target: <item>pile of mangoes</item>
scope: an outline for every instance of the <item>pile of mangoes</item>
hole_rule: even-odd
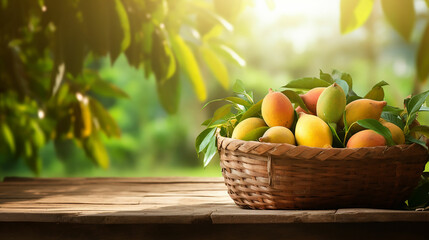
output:
[[[345,147],[352,148],[383,146],[387,145],[386,138],[373,130],[363,128],[358,124],[353,124],[359,120],[368,119],[375,119],[390,130],[394,144],[405,144],[405,136],[401,128],[392,123],[380,118],[383,109],[386,105],[386,101],[379,101],[368,99],[358,99],[347,104],[345,91],[336,83],[334,83],[328,87],[317,87],[300,96],[308,110],[307,112],[299,106],[294,108],[289,98],[281,92],[275,92],[270,89],[268,94],[264,97],[261,107],[261,114],[262,118],[256,117],[251,117],[239,122],[232,132],[232,138],[237,139],[243,139],[252,131],[266,127],[261,135],[258,139],[261,142],[280,143],[284,143],[314,147],[329,148],[333,147],[333,129],[343,129],[345,124],[350,127],[349,136]]]

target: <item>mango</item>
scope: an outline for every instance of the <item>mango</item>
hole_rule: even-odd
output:
[[[381,135],[372,130],[367,129],[359,132],[353,135],[349,140],[347,144],[347,148],[354,148],[369,147],[382,146],[386,146],[386,142],[385,138]]]
[[[253,130],[258,128],[266,126],[265,122],[261,118],[251,117],[252,118],[248,118],[237,124],[233,131],[232,136],[233,139],[239,139],[243,140],[246,135]]]
[[[323,120],[328,123],[337,123],[342,117],[346,104],[346,96],[343,90],[338,84],[334,83],[334,84],[328,87],[323,91],[318,100],[317,105],[317,116]]]
[[[313,147],[330,148],[332,147],[332,142],[333,138],[332,133],[327,123],[318,117],[313,115],[305,114],[300,114],[300,117],[298,119],[295,130],[295,136],[297,144],[307,146]]]
[[[281,126],[276,126],[268,129],[264,134],[259,140],[260,142],[281,143],[287,143],[293,145],[295,144],[295,138],[293,134],[288,128]]]
[[[262,116],[266,123],[270,127],[279,126],[283,126],[289,128],[291,127],[294,120],[294,109],[291,102],[287,96],[280,92],[275,92],[270,89],[268,94],[264,98],[261,106],[261,110]]]
[[[296,110],[297,114],[302,113],[311,114],[312,115],[316,115],[314,113],[307,111],[306,111],[302,108],[299,106],[295,108],[295,112]]]
[[[383,124],[382,125],[386,127],[390,130],[394,142],[399,145],[405,143],[405,136],[401,128],[396,125],[381,118],[379,121]]]
[[[314,88],[308,91],[307,93],[300,95],[301,98],[304,102],[307,107],[312,113],[316,113],[317,105],[318,100],[320,96],[325,89],[324,87],[317,87],[319,88]]]
[[[384,107],[387,103],[384,101],[377,101],[369,99],[359,99],[347,104],[347,105],[345,109],[346,113],[346,121],[349,127],[355,122],[359,120],[366,119],[374,119],[379,120],[380,117]],[[343,121],[339,121],[340,124]]]

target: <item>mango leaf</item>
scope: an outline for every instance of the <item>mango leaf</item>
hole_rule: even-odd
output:
[[[332,77],[329,73],[325,73],[321,70],[320,69],[319,75],[320,79],[330,83],[332,83],[330,84],[334,83],[334,81]]]
[[[116,122],[109,113],[102,105],[102,104],[95,99],[91,98],[89,100],[89,106],[91,110],[93,116],[96,120],[100,127],[103,131],[108,137],[114,136],[119,138],[121,134],[120,128]]]
[[[330,83],[325,81],[318,78],[312,78],[306,77],[308,78],[302,78],[294,80],[291,81],[284,86],[282,87],[286,88],[299,89],[303,89],[307,90],[318,87],[326,87],[330,86]]]
[[[213,74],[225,90],[229,88],[229,77],[227,68],[214,52],[210,49],[205,47],[201,48],[200,49],[200,50],[205,61],[212,72]]]
[[[184,69],[190,80],[194,88],[194,92],[196,93],[199,100],[203,101],[207,98],[207,94],[205,85],[201,75],[199,67],[197,62],[192,51],[184,41],[178,34],[176,34],[171,36],[171,40],[174,52],[182,69]]]
[[[361,126],[365,128],[370,129],[376,132],[381,135],[385,138],[388,145],[390,146],[395,145],[394,141],[393,141],[391,133],[389,129],[381,124],[380,122],[374,119],[364,119],[362,120],[358,120],[357,123]]]
[[[83,139],[82,141],[82,145],[84,149],[87,156],[96,163],[96,164],[106,170],[109,166],[109,157],[106,150],[104,145],[101,141],[97,133],[93,132],[95,133],[92,134],[88,137]]]
[[[418,48],[417,56],[416,65],[418,76],[420,81],[425,81],[427,78],[429,74],[429,21],[427,24]]]
[[[419,126],[416,126],[411,129],[410,128],[410,133],[414,133],[417,132],[422,134],[427,138],[429,139],[429,126],[421,125],[417,125]]]
[[[211,45],[212,48],[219,54],[224,57],[228,60],[237,64],[242,67],[243,67],[246,65],[246,61],[237,53],[233,50],[227,46],[222,44],[220,45]]]
[[[295,91],[289,90],[285,90],[281,92],[288,97],[291,102],[297,104],[306,111],[309,112],[308,108],[307,107],[301,98]]]
[[[122,0],[115,0],[115,8],[119,19],[120,25],[123,31],[123,37],[120,47],[121,45],[121,51],[125,51],[128,47],[130,45],[131,39],[130,29],[130,25],[127,13],[121,1]]]
[[[408,144],[415,143],[422,146],[423,147],[427,150],[428,150],[428,145],[427,147],[426,142],[416,139],[410,135],[408,133],[406,136],[405,134],[406,144]]]
[[[425,0],[428,7],[429,7],[429,0]]]
[[[408,41],[412,32],[415,23],[415,19],[414,0],[405,0],[399,1],[385,0],[381,0],[382,9],[388,21],[392,26],[404,39]]]
[[[156,83],[157,87],[158,97],[164,109],[170,114],[172,114],[176,113],[179,106],[180,98],[180,71],[182,70],[177,69],[173,76],[163,81],[157,81]]]
[[[338,135],[336,129],[336,124],[330,123],[328,123],[328,125],[332,133],[333,137],[333,147],[337,147],[344,148],[344,145]]]
[[[411,118],[417,113],[429,95],[429,90],[411,97],[412,98],[408,101],[406,106],[407,110],[409,116],[407,117]]]
[[[261,127],[254,129],[250,131],[244,136],[242,140],[247,141],[258,141],[259,138],[263,136],[263,134],[270,128],[266,126],[265,127]]]
[[[249,102],[241,98],[237,97],[227,97],[223,99],[232,103],[238,104],[247,108],[249,108],[252,104]]]
[[[207,149],[204,153],[204,161],[203,159],[204,167],[206,167],[208,165],[216,153],[217,152],[216,139],[214,136],[214,140],[210,141],[209,145],[208,145]]]
[[[429,202],[429,179],[425,178],[422,175],[422,178],[418,185],[413,191],[409,197],[407,201],[407,204],[410,209],[422,208],[428,206]]]
[[[346,81],[345,81],[341,79],[335,79],[335,83],[337,83],[343,90],[346,96],[348,95],[349,91],[349,86]]]
[[[383,108],[383,112],[387,112],[391,113],[395,115],[399,115],[405,110],[397,107],[396,107],[388,105],[387,105]]]
[[[129,98],[129,95],[118,87],[111,83],[106,81],[99,78],[95,78],[95,79],[91,86],[91,91],[97,94],[108,97],[123,98]]]
[[[15,153],[16,148],[15,145],[15,141],[14,136],[10,128],[6,122],[1,122],[0,125],[1,135],[5,141],[8,145],[9,148],[12,153]]]
[[[347,104],[349,104],[349,103],[359,99],[362,99],[362,97],[358,96],[349,96],[351,95],[347,96]]]
[[[377,100],[375,101],[380,101],[384,100],[384,91],[382,87],[389,84],[384,81],[382,81],[373,86],[373,88],[366,94],[364,98],[368,99]]]
[[[25,156],[24,156],[26,164],[36,175],[39,175],[42,168],[42,162],[40,158],[39,157],[38,147],[34,145],[35,144],[31,141],[25,141]]]
[[[206,120],[200,125],[204,126],[208,126],[210,123],[211,121],[212,123],[212,119],[211,118]]]
[[[341,33],[344,34],[348,33],[360,27],[366,22],[372,11],[374,0],[341,0],[340,5],[340,25]]]
[[[45,137],[44,133],[37,122],[33,120],[29,122],[33,131],[33,137],[32,135],[33,143],[37,148],[42,148],[45,143]]]
[[[214,134],[215,135],[217,128],[207,128],[198,135],[196,139],[195,145],[197,153],[199,153],[203,151],[207,147],[209,143],[213,138]]]
[[[390,112],[385,112],[383,111],[381,115],[381,118],[396,125],[402,129],[403,130],[405,126],[404,122],[403,122],[399,116],[394,114]]]
[[[261,99],[261,100],[252,106],[244,113],[240,119],[240,122],[248,118],[252,117],[259,116],[261,111],[261,107],[263,99]]]
[[[348,85],[350,90],[348,91],[353,93],[355,92],[352,92],[353,82],[352,78],[350,74],[339,71],[335,69],[332,71],[332,75],[334,79],[338,79],[338,78],[343,80],[347,82]]]
[[[241,93],[242,94],[246,93],[245,89],[244,84],[240,79],[237,79],[232,88],[233,92],[237,93]]]

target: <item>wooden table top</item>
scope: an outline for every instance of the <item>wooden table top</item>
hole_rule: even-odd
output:
[[[429,222],[429,211],[411,211],[368,209],[301,210],[253,210],[241,209],[235,205],[228,195],[222,178],[182,178],[48,178],[6,178],[0,185],[0,222],[80,223],[93,224],[192,224],[202,223],[221,224],[249,224],[258,223],[262,224],[281,223],[349,223],[382,222]]]

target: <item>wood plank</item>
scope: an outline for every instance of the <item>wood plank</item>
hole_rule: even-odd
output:
[[[146,177],[142,178],[136,177],[132,177],[110,178],[106,177],[84,178],[40,178],[18,177],[5,177],[2,182],[10,182],[31,184],[38,183],[51,184],[49,183],[55,184],[59,182],[70,183],[75,184],[79,182],[86,183],[100,183],[102,184],[115,182],[124,183],[152,183],[156,184],[175,183],[223,183],[224,181],[222,177]]]
[[[335,222],[345,222],[349,223],[358,222],[429,222],[429,211],[417,211],[397,210],[375,209],[355,208],[353,209],[340,209],[336,211],[335,216]]]

